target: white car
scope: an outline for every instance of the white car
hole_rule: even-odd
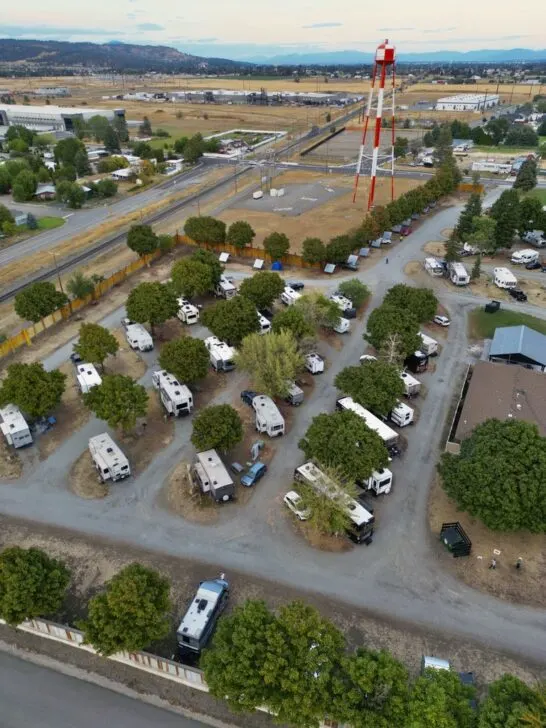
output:
[[[449,318],[446,316],[441,315],[438,315],[434,316],[433,322],[443,327],[445,327],[449,326],[451,322]]]
[[[304,521],[308,519],[310,515],[309,509],[302,507],[302,501],[301,497],[296,491],[290,491],[286,493],[283,499],[286,506],[296,515],[299,520]]]

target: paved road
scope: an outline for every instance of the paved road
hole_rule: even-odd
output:
[[[161,728],[203,728],[206,724],[185,718],[179,714],[160,709],[93,684],[47,669],[0,652],[0,727],[5,728],[92,728],[111,726],[118,728],[150,728],[154,726]]]
[[[210,529],[179,519],[164,509],[160,493],[169,471],[182,459],[192,459],[190,418],[176,423],[175,441],[160,452],[142,476],[112,488],[110,496],[100,501],[82,501],[67,490],[67,474],[76,456],[84,450],[89,436],[105,429],[102,423],[92,420],[75,434],[47,461],[28,466],[21,481],[4,485],[0,493],[2,512],[119,540],[173,554],[206,561],[223,572],[235,569],[307,590],[319,592],[387,616],[472,639],[546,663],[546,620],[544,612],[503,602],[473,590],[443,572],[430,547],[426,508],[429,484],[435,469],[446,415],[459,378],[472,357],[466,337],[466,312],[481,302],[478,297],[446,289],[432,280],[449,309],[453,322],[435,372],[423,375],[428,397],[419,401],[420,421],[407,435],[409,447],[402,459],[393,463],[396,484],[391,494],[377,502],[377,533],[371,548],[360,547],[343,554],[322,553],[309,548],[296,533],[281,503],[282,494],[290,487],[294,468],[303,461],[297,443],[316,414],[334,409],[336,393],[332,380],[343,367],[357,362],[364,348],[361,337],[366,322],[355,321],[352,333],[345,337],[343,350],[336,352],[321,344],[330,367],[316,379],[313,395],[298,411],[288,434],[277,443],[277,452],[268,475],[246,506],[230,505],[223,507],[212,538]],[[388,266],[382,262],[358,275],[373,291],[372,308],[379,305],[386,290],[396,282],[405,281],[404,268],[409,261],[422,257],[421,247],[427,241],[441,239],[441,231],[454,225],[460,210],[454,206],[427,219],[411,236],[391,249]],[[229,375],[219,401],[235,401],[245,379],[236,371]],[[513,307],[544,316],[543,308],[517,305]],[[120,312],[105,319],[105,325],[118,325]],[[49,366],[58,364],[59,353],[45,362]],[[501,193],[501,187],[489,196],[488,205]],[[151,366],[155,355],[150,353],[146,360]]]

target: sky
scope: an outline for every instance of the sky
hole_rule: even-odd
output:
[[[95,0],[85,3],[72,0],[26,0],[20,3],[7,3],[0,16],[0,37],[102,42],[113,40],[129,43],[168,45],[196,55],[244,59],[296,53],[345,50],[372,51],[378,43],[388,37],[402,53],[453,50],[459,51],[521,47],[539,49],[546,47],[546,10],[543,0],[527,0],[524,12],[518,12],[512,4],[505,5],[497,0],[460,0],[452,5],[434,0],[392,0],[388,3],[350,0],[275,0],[271,2],[256,0],[209,0],[177,2],[173,0]]]

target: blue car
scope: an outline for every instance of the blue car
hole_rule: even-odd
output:
[[[251,487],[257,483],[263,476],[267,470],[267,465],[261,462],[257,462],[251,466],[251,468],[241,478],[241,485],[247,487]]]

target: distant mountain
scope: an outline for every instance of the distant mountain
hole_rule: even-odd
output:
[[[188,54],[167,46],[129,44],[113,41],[103,44],[83,42],[0,39],[0,69],[9,67],[10,72],[24,72],[29,70],[45,72],[55,70],[60,73],[79,67],[94,69],[104,69],[129,72],[160,71],[191,71],[204,70],[215,72],[234,70],[246,67],[247,63],[222,59],[210,59]]]
[[[466,63],[489,62],[504,63],[514,61],[546,61],[546,50],[514,49],[501,49],[497,50],[477,50],[465,52],[451,51],[438,51],[419,53],[400,53],[396,56],[398,61],[412,63],[444,63],[448,62],[459,63]],[[279,55],[271,57],[259,56],[251,56],[244,60],[258,64],[287,65],[365,65],[373,62],[373,53],[365,53],[354,50],[327,52],[318,51],[313,53]]]

